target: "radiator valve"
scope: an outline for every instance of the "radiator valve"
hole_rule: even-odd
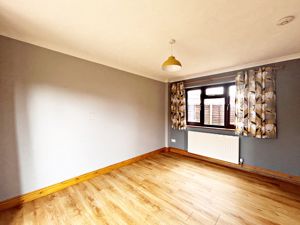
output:
[[[241,159],[240,157],[239,162],[242,166],[244,162],[244,159],[242,158]]]

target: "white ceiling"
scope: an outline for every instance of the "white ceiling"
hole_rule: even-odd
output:
[[[244,66],[300,57],[300,0],[177,0],[47,0],[0,0],[0,34],[40,46],[144,76],[164,81],[204,75]],[[161,64],[170,54],[168,40],[174,37],[177,41],[175,48],[175,56],[183,63],[183,68],[180,72],[169,74],[161,70]],[[292,14],[297,18],[291,23],[284,26],[276,26],[277,21],[281,18]]]

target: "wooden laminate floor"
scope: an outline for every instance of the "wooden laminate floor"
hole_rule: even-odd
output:
[[[50,195],[25,204],[18,208],[0,212],[0,225],[18,224],[23,225],[38,224],[42,225],[69,224],[75,225],[80,224],[166,224],[170,225],[199,224],[211,225],[250,224],[256,225],[265,224],[278,224],[295,225],[300,224],[300,200],[299,187],[288,184],[284,185],[274,180],[223,167],[171,153],[159,154],[114,171],[108,174],[99,176]]]

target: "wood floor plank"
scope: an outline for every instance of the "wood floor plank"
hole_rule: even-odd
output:
[[[171,153],[158,154],[113,171],[105,175],[101,175],[42,198],[26,203],[20,207],[0,212],[0,225],[34,225],[38,224],[45,225],[59,224],[63,225],[134,224],[143,224],[190,225],[194,224],[215,225],[300,225],[300,186],[288,184],[264,177],[220,166],[207,162]]]

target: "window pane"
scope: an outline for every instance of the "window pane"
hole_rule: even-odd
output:
[[[205,125],[209,125],[224,126],[224,119],[225,115],[224,112],[225,98],[214,98],[210,99],[205,99],[204,102],[204,108],[205,110],[204,115],[205,113],[204,119],[204,123]]]
[[[235,125],[235,101],[236,87],[237,86],[233,85],[229,87],[229,91],[230,103],[230,125]]]
[[[188,122],[200,122],[200,98],[201,90],[191,90],[187,92],[188,111]]]
[[[206,95],[220,95],[224,94],[224,87],[215,87],[211,88],[207,88],[205,92],[206,92]]]

